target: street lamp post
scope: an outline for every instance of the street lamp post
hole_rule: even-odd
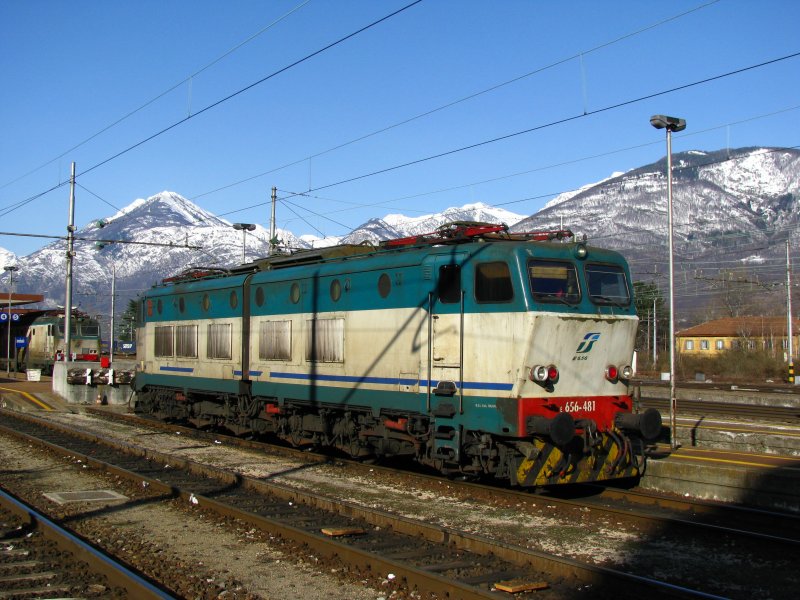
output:
[[[650,120],[651,125],[657,129],[666,129],[667,155],[667,175],[669,262],[669,303],[670,307],[669,330],[670,354],[670,431],[671,447],[674,451],[677,447],[676,432],[676,399],[675,382],[676,378],[675,365],[675,339],[674,316],[674,270],[673,247],[673,211],[672,188],[672,163],[671,134],[686,129],[686,123],[684,119],[662,115],[653,115]]]
[[[246,237],[247,231],[251,231],[255,230],[256,226],[255,224],[245,223],[234,223],[232,227],[236,230],[241,230],[243,235],[242,258],[242,264],[245,264],[246,260]]]
[[[10,354],[11,342],[10,343],[11,337],[12,315],[11,311],[13,288],[13,273],[18,270],[18,267],[12,265],[10,266],[5,266],[4,270],[8,272],[10,277],[9,282],[8,304],[7,323],[7,376],[10,376],[10,364],[11,358]]]

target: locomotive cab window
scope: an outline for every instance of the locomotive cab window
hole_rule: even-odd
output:
[[[456,303],[460,302],[461,296],[461,265],[451,264],[440,266],[437,292],[439,299],[442,303]]]
[[[545,303],[577,304],[581,297],[576,268],[573,263],[545,260],[530,260],[528,267],[531,291],[535,300]]]
[[[81,324],[80,329],[81,335],[86,336],[99,336],[99,326],[94,324]]]
[[[70,335],[72,336],[76,336],[77,334],[77,326],[75,323],[71,323],[70,326]],[[58,327],[58,335],[61,337],[65,336],[64,335],[64,324],[59,322]]]
[[[623,307],[629,306],[631,300],[624,270],[619,265],[586,264],[585,271],[589,292],[589,296],[593,303],[600,305],[611,305]]]
[[[483,303],[496,302],[510,302],[513,298],[513,290],[509,268],[506,262],[491,262],[478,264],[475,270],[475,295],[477,302]]]

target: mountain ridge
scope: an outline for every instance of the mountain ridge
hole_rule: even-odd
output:
[[[675,222],[676,260],[684,272],[700,262],[706,266],[726,259],[730,264],[758,265],[779,255],[784,241],[800,223],[800,150],[761,147],[711,151],[695,150],[673,154],[673,199]],[[301,249],[340,243],[369,243],[432,232],[442,224],[453,221],[481,221],[509,225],[512,231],[553,230],[563,226],[589,238],[591,244],[622,250],[631,263],[635,280],[640,266],[666,263],[666,158],[654,162],[556,196],[536,213],[528,217],[480,203],[448,208],[439,213],[410,217],[395,213],[368,220],[340,238],[299,237],[284,229],[277,232],[285,247]],[[111,270],[116,269],[118,307],[158,282],[193,266],[229,268],[242,263],[242,232],[233,229],[231,223],[201,208],[175,192],[165,191],[145,199],[136,199],[114,215],[93,221],[80,229],[76,235],[88,241],[75,241],[74,302],[88,312],[109,313]],[[16,262],[20,269],[14,280],[16,292],[45,293],[49,307],[64,303],[64,241],[56,241],[22,258],[0,250],[0,263]],[[245,235],[247,262],[269,253],[269,231],[260,225]],[[95,245],[97,240],[117,241],[100,249]],[[125,244],[127,239],[165,246]],[[192,245],[203,246],[203,250],[190,250]]]

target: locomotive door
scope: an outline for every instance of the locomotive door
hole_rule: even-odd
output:
[[[431,293],[429,313],[429,394],[433,394],[441,398],[449,396],[447,386],[451,387],[450,398],[456,394],[460,397],[463,375],[462,370],[463,348],[463,288],[461,280],[461,267],[457,262],[459,255],[444,257],[437,257],[433,265],[435,285]]]

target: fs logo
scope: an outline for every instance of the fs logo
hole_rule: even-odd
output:
[[[580,343],[576,350],[576,354],[585,354],[591,351],[594,343],[599,340],[601,333],[587,333],[584,337]]]

